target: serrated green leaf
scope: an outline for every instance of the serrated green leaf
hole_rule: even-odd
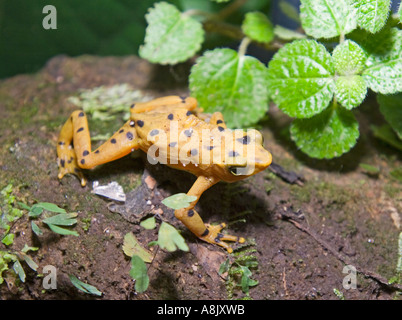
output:
[[[157,226],[156,225],[155,217],[151,217],[147,219],[140,222],[140,226],[141,226],[146,229],[149,230],[153,229]]]
[[[71,282],[76,288],[85,293],[94,295],[99,296],[103,295],[102,294],[97,288],[93,286],[83,282],[73,275],[69,275],[70,280]]]
[[[161,249],[165,249],[170,252],[176,251],[177,249],[178,248],[184,251],[189,251],[189,249],[184,239],[181,235],[177,230],[176,228],[165,222],[162,222],[162,223],[159,230],[158,237],[158,243]]]
[[[367,84],[373,91],[385,94],[391,94],[402,91],[402,31],[396,28],[392,28],[378,33],[374,36],[370,37],[364,47],[364,48],[369,55],[366,64],[366,68],[363,73],[363,76]]]
[[[272,41],[274,37],[273,26],[269,19],[268,19],[266,15],[261,12],[248,12],[246,14],[241,27],[245,35],[251,39],[255,41],[264,43],[268,43]]]
[[[18,260],[16,260],[13,265],[13,268],[16,273],[19,277],[22,282],[25,282],[26,275],[21,264]]]
[[[204,52],[204,55],[197,59],[196,64],[192,67],[189,81],[191,93],[199,102],[199,106],[203,108],[205,112],[211,112],[218,111],[222,112],[227,125],[232,128],[244,127],[255,123],[264,116],[268,108],[268,103],[269,95],[267,77],[267,69],[262,63],[253,57],[240,55],[235,51],[231,49],[214,49],[216,50]]]
[[[339,107],[332,107],[309,119],[298,119],[294,120],[291,126],[291,137],[302,151],[311,157],[321,159],[325,158],[328,159],[340,156],[351,149],[355,145],[359,135],[359,126],[352,112]]]
[[[294,40],[303,39],[307,37],[306,35],[287,28],[285,28],[279,25],[276,25],[274,29],[274,33],[278,38],[289,41],[290,40]]]
[[[357,25],[355,11],[349,4],[348,0],[301,0],[300,15],[302,26],[306,33],[307,34],[317,39],[320,38],[330,38],[342,35],[346,35],[355,29]]]
[[[186,60],[194,55],[201,47],[204,37],[204,32],[201,23],[191,17],[181,13],[174,5],[164,2],[159,2],[154,5],[146,16],[148,25],[146,32],[144,43],[139,50],[139,55],[153,63],[166,64],[175,64]]]
[[[58,213],[65,213],[67,212],[63,209],[57,206],[56,204],[52,203],[45,202],[41,202],[34,205],[33,207],[38,207],[51,212]]]
[[[197,198],[196,196],[188,196],[187,194],[183,193],[178,193],[166,198],[161,202],[168,207],[176,210],[188,207],[190,203],[198,199]]]
[[[42,235],[43,234],[42,230],[38,227],[34,221],[32,221],[31,224],[31,228],[34,233],[38,236]]]
[[[351,0],[351,4],[356,10],[357,24],[358,22],[359,27],[372,33],[375,33],[381,30],[384,26],[386,22],[389,15],[390,10],[391,0]]]
[[[123,243],[123,251],[127,256],[131,257],[135,255],[139,256],[142,260],[148,263],[152,261],[153,256],[151,252],[142,247],[135,236],[132,232],[130,232],[125,235]]]
[[[336,92],[335,94],[338,101],[342,106],[349,110],[350,110],[360,105],[366,97],[368,89],[364,79],[358,75],[352,75],[350,76],[342,76],[337,78],[336,83]]]
[[[134,255],[131,260],[131,268],[130,273],[129,273],[132,278],[136,280],[135,283],[135,290],[139,293],[141,293],[147,290],[149,283],[149,278],[147,274],[147,269],[146,265],[142,259],[138,256]]]
[[[334,91],[334,77],[335,71],[331,56],[324,46],[313,40],[298,40],[286,45],[278,51],[270,62],[268,68],[268,72],[269,84],[272,98],[279,108],[291,117],[308,118],[319,113],[326,108],[333,97]]]
[[[339,75],[352,75],[359,74],[364,69],[367,58],[366,54],[360,46],[356,42],[349,40],[347,40],[337,46],[334,51],[332,55],[334,63],[335,69]]]
[[[60,227],[56,225],[51,224],[47,224],[48,226],[52,231],[61,235],[68,235],[79,236],[79,234],[75,231]]]
[[[394,130],[400,139],[402,139],[402,92],[394,95],[377,95],[377,100],[380,106],[380,110],[384,117]]]
[[[41,222],[48,224],[63,226],[71,226],[77,223],[77,219],[74,218],[76,218],[78,214],[76,213],[60,213],[62,214],[55,215],[45,219]]]

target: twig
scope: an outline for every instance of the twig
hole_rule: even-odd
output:
[[[272,163],[269,168],[274,174],[278,176],[283,180],[291,184],[298,184],[299,186],[303,186],[304,184],[304,177],[292,171],[289,172],[285,170],[284,169],[283,167],[276,163]]]
[[[402,291],[402,285],[395,283],[389,283],[387,279],[380,275],[374,272],[361,267],[356,265],[332,247],[324,240],[317,235],[314,231],[298,222],[292,218],[290,216],[288,213],[283,213],[285,214],[280,213],[282,220],[292,223],[295,227],[304,232],[310,236],[324,248],[324,250],[328,251],[344,264],[347,265],[352,265],[356,267],[356,271],[360,273],[366,277],[370,278],[383,285],[390,289]]]

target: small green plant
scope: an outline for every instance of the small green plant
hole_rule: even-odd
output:
[[[295,8],[282,0],[280,6],[287,15],[300,23],[304,34],[273,25],[255,1],[234,0],[224,4],[213,4],[209,1],[197,2],[197,10],[184,1],[174,1],[178,6],[165,2],[157,2],[146,16],[148,25],[143,46],[139,50],[140,56],[154,63],[165,64],[176,64],[192,57],[201,50],[206,38],[206,32],[218,33],[241,40],[238,51],[226,48],[218,48],[204,51],[193,66],[189,78],[191,95],[195,97],[206,112],[221,111],[229,127],[243,127],[253,125],[263,118],[268,110],[268,103],[271,98],[283,112],[294,119],[290,128],[291,137],[301,151],[314,158],[335,158],[351,150],[359,137],[359,124],[353,112],[365,99],[369,89],[376,93],[381,111],[398,140],[402,139],[402,35],[400,28],[401,8],[396,16],[390,14],[391,0],[301,0],[300,16]],[[267,66],[246,53],[250,42],[270,50],[278,50]],[[234,25],[230,16],[244,14],[240,24]]]
[[[32,219],[31,224],[32,231],[39,236],[43,234],[43,232],[38,225],[34,220],[38,219],[41,215],[43,217],[40,222],[47,225],[53,232],[63,235],[67,235],[80,236],[76,231],[65,228],[71,226],[75,225],[77,222],[77,213],[68,213],[63,209],[59,207],[55,204],[47,202],[43,202],[37,203],[30,207],[25,204],[20,202],[19,204],[21,208],[29,211],[28,216]],[[53,215],[49,216],[49,213],[58,213],[57,215]]]
[[[10,233],[11,227],[18,219],[22,217],[23,211],[18,208],[15,196],[13,194],[13,184],[9,184],[0,191],[0,204],[1,208],[0,215],[0,239],[3,244],[7,246],[12,245],[14,238],[14,234]]]
[[[258,281],[251,278],[253,276],[253,272],[258,268],[258,262],[254,254],[257,249],[249,248],[249,244],[244,247],[242,248],[237,248],[232,255],[232,259],[230,258],[226,259],[221,265],[219,270],[219,274],[223,274],[227,272],[227,276],[226,285],[227,290],[229,299],[233,298],[236,288],[240,287],[242,291],[245,295],[245,300],[250,298],[249,294],[250,288],[257,285]]]
[[[136,280],[135,289],[139,294],[147,290],[149,284],[148,269],[145,263],[152,263],[153,255],[150,251],[142,247],[133,233],[129,233],[125,235],[123,245],[123,251],[127,256],[131,257],[131,265],[130,276]],[[183,237],[176,228],[164,221],[163,220],[159,227],[158,236],[158,240],[150,242],[147,246],[153,246],[158,245],[160,248],[169,252],[173,252],[179,249],[183,251],[190,251]],[[179,193],[166,198],[162,202],[167,206],[173,209],[179,209],[187,207],[193,201],[197,198]],[[155,217],[153,216],[141,222],[140,225],[145,229],[154,229],[156,225]]]

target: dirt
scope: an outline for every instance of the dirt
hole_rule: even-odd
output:
[[[16,76],[0,82],[0,188],[12,183],[18,201],[31,205],[37,202],[52,202],[71,212],[78,212],[78,224],[72,229],[79,233],[79,237],[58,235],[44,227],[41,237],[33,234],[27,213],[13,225],[11,231],[17,236],[8,250],[21,250],[26,244],[40,248],[29,254],[39,266],[37,273],[24,266],[27,276],[25,284],[8,273],[7,281],[0,286],[0,299],[207,299],[247,298],[256,299],[340,299],[333,289],[342,293],[345,299],[394,299],[399,297],[395,289],[381,282],[378,278],[391,279],[396,273],[399,228],[397,218],[402,209],[401,182],[389,176],[392,170],[401,166],[401,154],[372,137],[369,124],[383,122],[372,96],[356,113],[360,123],[361,137],[353,150],[340,158],[328,161],[310,159],[297,150],[287,134],[289,121],[275,106],[271,105],[268,120],[261,124],[266,146],[273,154],[275,162],[288,171],[293,171],[304,178],[304,185],[288,184],[268,170],[236,184],[220,183],[204,193],[198,206],[199,212],[207,222],[229,222],[229,230],[248,239],[249,246],[238,249],[230,258],[233,263],[246,250],[255,250],[249,254],[259,263],[250,276],[259,283],[251,287],[247,296],[240,288],[240,279],[228,281],[228,274],[219,275],[218,270],[229,255],[220,248],[200,242],[175,219],[172,212],[160,202],[165,196],[188,190],[195,178],[189,174],[160,166],[154,167],[146,164],[145,158],[131,155],[88,172],[89,184],[83,189],[73,175],[57,180],[56,140],[62,124],[75,108],[67,99],[80,89],[126,83],[155,97],[171,94],[188,95],[186,79],[190,65],[184,64],[171,68],[154,66],[134,56],[120,58],[83,56],[76,58],[60,56],[54,58],[37,74]],[[150,246],[155,260],[148,266],[149,288],[145,293],[136,293],[133,280],[130,276],[130,259],[123,253],[122,246],[124,235],[132,231],[143,246],[157,239],[157,229],[146,230],[137,224],[142,218],[153,215],[170,223],[180,230],[190,248],[190,252],[178,251],[171,253]],[[117,180],[124,188],[128,198],[125,205],[113,203],[91,193],[92,183],[96,179],[102,184]],[[72,284],[68,275],[74,275],[104,293],[99,297],[80,292]],[[43,289],[43,268],[50,265],[57,269],[57,289]],[[346,262],[357,269],[356,288],[343,287]],[[378,175],[369,175],[360,166],[360,162],[379,167]],[[90,123],[91,133],[100,133],[102,125],[94,126]],[[156,180],[155,186],[144,181],[147,174]],[[7,250],[1,243],[0,250]]]

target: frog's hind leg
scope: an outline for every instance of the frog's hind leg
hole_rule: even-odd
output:
[[[198,197],[189,207],[181,209],[175,211],[175,216],[192,232],[199,238],[204,241],[224,247],[230,254],[233,250],[225,241],[232,241],[241,243],[246,242],[244,238],[221,233],[221,231],[226,225],[223,223],[216,225],[205,224],[197,212],[194,208],[203,192],[218,182],[204,176],[200,176],[186,195],[194,196]]]
[[[86,186],[86,180],[81,169],[89,169],[101,164],[118,159],[128,154],[133,150],[138,148],[138,141],[136,132],[134,128],[134,121],[130,120],[107,141],[94,151],[91,151],[91,141],[86,114],[82,111],[78,110],[73,112],[62,128],[57,143],[57,160],[59,168],[58,178],[60,179],[65,175],[70,173],[76,175],[81,181],[82,186]]]
[[[164,107],[162,106],[168,107],[172,107],[183,108],[188,110],[192,110],[196,109],[197,105],[197,101],[194,97],[171,96],[167,96],[165,97],[157,98],[148,102],[144,102],[132,104],[130,108],[131,113],[142,113],[151,111],[157,108]]]

